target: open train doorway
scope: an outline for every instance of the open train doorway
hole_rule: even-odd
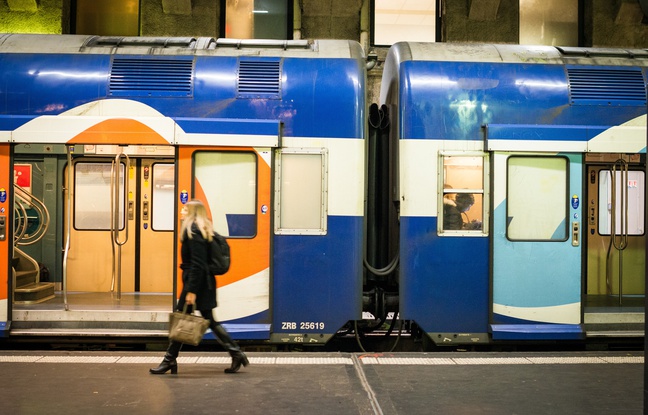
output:
[[[71,171],[65,171],[65,188],[70,189],[69,197],[64,197],[64,228],[69,231],[69,246],[66,253],[67,292],[111,293],[119,300],[124,294],[139,293],[157,293],[170,296],[173,290],[174,224],[175,167],[172,147],[166,147],[150,149],[137,146],[118,147],[114,149],[95,149],[96,155],[87,154],[74,160]]]
[[[52,335],[60,335],[83,328],[88,335],[163,336],[169,312],[174,303],[175,215],[176,151],[173,146],[104,145],[46,146],[44,154],[37,151],[40,146],[32,145],[28,150],[17,148],[14,159],[14,167],[29,166],[32,173],[34,198],[42,199],[50,217],[48,229],[44,238],[23,250],[49,274],[49,279],[55,286],[55,295],[42,301],[20,301],[16,295],[12,305],[12,335],[38,335],[39,331]]]
[[[587,217],[583,220],[587,230],[587,249],[585,283],[585,310],[584,321],[588,337],[639,337],[644,335],[645,261],[645,160],[640,154],[587,154],[586,162]]]

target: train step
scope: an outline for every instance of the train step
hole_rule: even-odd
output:
[[[20,286],[14,290],[14,304],[35,304],[44,302],[55,298],[55,284],[48,282],[39,282],[33,283],[22,286]]]
[[[16,270],[16,288],[21,288],[33,284],[37,276],[37,272],[33,270]]]
[[[155,340],[166,341],[168,338],[168,329],[134,329],[126,328],[122,329],[118,328],[94,328],[79,330],[79,328],[60,328],[56,327],[46,328],[20,328],[12,328],[10,334],[13,337],[17,336],[24,337],[61,337],[72,338],[76,337],[89,338],[123,338],[127,339],[140,338],[145,338]]]
[[[585,312],[584,317],[584,326],[587,337],[639,337],[644,336],[645,322],[645,313],[634,308],[626,311],[620,310],[616,310],[605,312]]]
[[[586,337],[640,337],[644,336],[644,324],[636,324],[620,323],[618,324],[607,324],[593,325],[585,324]]]
[[[165,339],[168,335],[168,320],[169,312],[124,310],[71,310],[16,310],[11,326],[10,335],[37,337],[43,336],[84,337],[140,337]]]

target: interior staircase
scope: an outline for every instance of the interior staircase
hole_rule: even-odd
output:
[[[15,222],[14,237],[14,251],[12,261],[12,276],[13,300],[14,304],[37,304],[55,298],[55,284],[51,282],[41,281],[40,268],[39,263],[18,247],[36,243],[43,237],[49,225],[49,213],[44,203],[22,187],[14,184],[16,201],[14,205]]]
[[[55,284],[51,282],[40,282],[40,268],[38,263],[32,258],[15,246],[12,267],[14,281],[14,304],[34,304],[44,302],[49,300],[55,298]]]

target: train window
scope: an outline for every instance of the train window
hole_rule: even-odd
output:
[[[436,0],[418,0],[414,2],[395,2],[391,0],[373,0],[373,29],[372,33],[373,39],[372,44],[388,46],[400,41],[411,41],[432,42],[436,41]]]
[[[327,198],[326,183],[326,167],[327,161],[326,152],[321,149],[312,150],[300,149],[298,150],[282,150],[276,158],[277,168],[275,187],[277,193],[275,215],[275,233],[280,234],[310,234],[317,235],[326,234],[327,227],[326,214]]]
[[[256,233],[256,212],[257,178],[256,154],[249,152],[205,152],[194,153],[194,179],[192,196],[200,199],[204,198],[210,208],[215,230],[224,236],[235,237],[254,237]]]
[[[622,189],[623,172],[619,171],[601,170],[599,174],[599,233],[603,235],[610,235],[613,231],[616,236],[625,233],[627,224],[627,235],[644,235],[645,205],[645,173],[641,171],[628,171],[625,178],[626,186]],[[612,221],[613,215],[617,220]]]
[[[567,192],[568,174],[568,160],[564,157],[539,157],[513,156],[508,158],[507,185],[507,236],[510,240],[565,241],[568,236],[567,223],[567,211],[569,204],[569,200]]]
[[[152,167],[152,196],[151,207],[152,229],[156,231],[172,231],[174,228],[174,204],[175,188],[174,184],[175,170],[175,165],[168,163],[155,163]]]
[[[77,13],[73,15],[74,34],[87,34],[109,36],[139,36],[140,4],[139,0],[76,0],[74,5]]]
[[[111,163],[93,163],[77,162],[74,168],[75,185],[74,194],[74,228],[80,230],[111,230],[111,184],[112,167]],[[119,229],[123,229],[124,223],[124,165],[120,163],[119,204]]]
[[[578,46],[578,32],[579,0],[520,0],[519,19],[519,43],[556,46]]]
[[[452,234],[452,231],[479,231],[480,234],[485,232],[484,219],[484,176],[484,156],[456,155],[443,155],[441,170],[442,207],[439,208],[439,232]],[[467,232],[470,234],[475,232]]]
[[[241,0],[239,1],[227,1],[225,8],[225,30],[224,37],[238,39],[272,39],[285,40],[293,37],[289,32],[293,29],[288,18],[294,1],[282,0]]]

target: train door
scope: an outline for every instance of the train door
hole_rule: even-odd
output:
[[[492,326],[494,339],[533,339],[582,338],[581,319],[581,278],[580,207],[582,175],[582,155],[569,154],[494,153],[493,188],[494,209],[493,213]]]
[[[632,155],[604,154],[588,154],[587,159],[587,265],[586,284],[587,306],[593,308],[631,311],[633,307],[643,315],[643,307],[645,291],[645,242],[644,238],[645,226],[645,173],[638,154]],[[627,315],[624,320],[630,322]],[[642,325],[643,321],[636,321]]]
[[[174,194],[175,166],[167,151],[160,158],[138,157],[138,146],[129,146],[126,152],[117,154],[114,158],[96,157],[81,157],[74,160],[71,174],[65,173],[66,180],[71,177],[72,184],[66,183],[66,188],[72,189],[70,200],[65,200],[64,212],[71,211],[70,242],[66,265],[67,270],[66,287],[68,292],[113,292],[119,297],[123,293],[146,292],[171,293],[173,288],[173,266]]]
[[[138,265],[139,275],[135,289],[140,292],[159,292],[168,293],[173,291],[173,257],[170,253],[174,244],[174,227],[175,223],[174,208],[175,182],[175,164],[173,159],[142,159],[139,168],[139,190],[140,196],[138,205],[140,218],[138,247],[140,260]]]
[[[250,148],[180,147],[178,163],[178,201],[180,205],[194,198],[203,201],[214,224],[216,231],[227,238],[231,251],[231,266],[229,271],[217,278],[217,301],[216,318],[231,325],[227,328],[237,338],[269,338],[270,237],[271,215],[271,150]]]
[[[0,332],[7,330],[8,310],[7,304],[9,297],[8,289],[11,285],[9,280],[12,275],[9,259],[11,257],[13,248],[13,232],[9,225],[11,220],[10,211],[10,195],[13,190],[13,179],[10,173],[10,148],[9,144],[1,144],[0,149],[0,252],[3,252],[0,256]]]

